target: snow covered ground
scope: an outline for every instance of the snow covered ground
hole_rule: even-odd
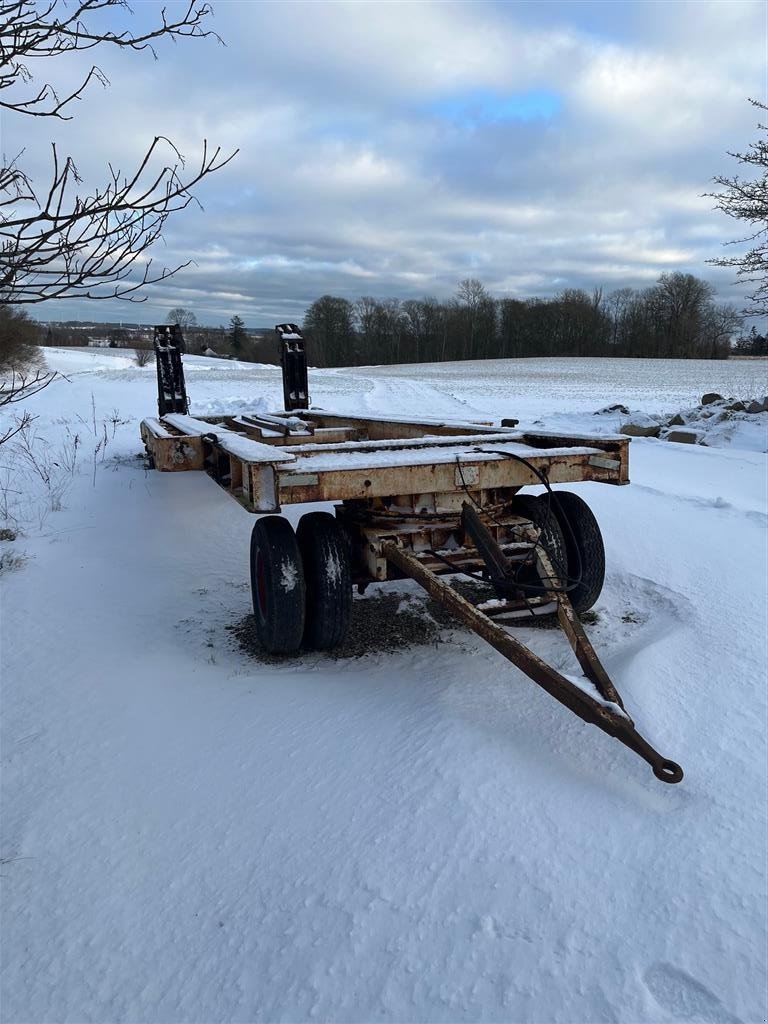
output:
[[[602,522],[609,576],[589,631],[642,734],[687,771],[681,786],[665,786],[627,749],[559,706],[478,639],[460,628],[444,630],[443,643],[342,661],[311,654],[276,666],[247,658],[226,630],[249,613],[247,546],[252,519],[202,474],[148,474],[139,458],[138,419],[155,411],[155,372],[108,350],[48,350],[49,365],[68,374],[31,401],[46,473],[0,451],[0,501],[21,521],[18,539],[2,543],[2,1020],[7,1021],[261,1021],[758,1022],[766,1018],[766,606],[767,532],[766,413],[706,448],[641,438],[631,443],[631,487],[577,486]],[[712,390],[746,399],[766,394],[765,362],[525,361],[313,371],[312,400],[321,407],[462,418],[516,416],[524,426],[604,432],[616,430],[619,416],[593,414],[614,401],[648,413],[675,412]],[[194,413],[280,406],[279,370],[190,357],[186,375]],[[519,637],[567,672],[573,664],[565,641],[554,631],[520,630]],[[78,463],[65,469],[78,436]]]

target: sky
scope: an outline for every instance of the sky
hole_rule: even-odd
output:
[[[237,313],[250,327],[302,319],[307,306],[320,295],[447,299],[463,277],[478,277],[495,297],[552,296],[566,288],[647,287],[663,272],[688,271],[713,282],[718,300],[743,305],[744,291],[733,285],[734,272],[705,264],[740,233],[740,224],[713,210],[712,177],[739,169],[727,152],[743,150],[757,138],[757,114],[747,97],[768,101],[767,5],[760,2],[437,2],[252,2],[215,0],[210,25],[223,39],[160,41],[156,61],[149,52],[91,51],[30,64],[32,74],[65,90],[97,62],[109,79],[109,88],[91,84],[67,123],[5,114],[0,121],[0,148],[6,156],[24,150],[22,161],[40,187],[50,174],[50,141],[74,157],[86,188],[103,180],[109,164],[132,170],[156,134],[171,138],[192,166],[199,159],[203,140],[239,155],[195,190],[200,204],[172,217],[152,255],[158,265],[194,262],[169,281],[146,290],[146,302],[68,300],[44,303],[29,310],[38,318],[161,322],[176,305],[192,310],[200,323],[221,324]],[[140,29],[159,19],[162,3],[137,0],[131,21]],[[112,10],[106,21],[118,30],[132,17]]]

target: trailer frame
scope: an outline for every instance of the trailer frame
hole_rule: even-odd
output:
[[[543,485],[574,542],[579,541],[568,520],[565,498],[582,503],[576,495],[551,490],[554,484],[589,481],[622,486],[629,483],[629,438],[617,434],[599,437],[517,429],[517,419],[503,419],[501,423],[378,416],[362,410],[352,413],[311,407],[308,399],[304,340],[295,324],[278,325],[287,409],[269,413],[258,410],[201,417],[189,416],[180,353],[166,334],[156,346],[161,413],[142,421],[140,430],[151,467],[164,472],[202,471],[248,511],[267,518],[254,527],[250,559],[255,621],[280,614],[295,618],[294,628],[262,635],[278,636],[273,651],[291,653],[301,647],[308,610],[304,584],[304,562],[318,562],[311,531],[298,529],[304,553],[279,514],[286,505],[333,501],[335,521],[312,520],[327,559],[328,579],[315,575],[312,601],[324,600],[343,626],[347,588],[409,577],[576,716],[614,737],[649,763],[659,780],[675,784],[684,778],[681,766],[663,757],[638,733],[615,686],[595,652],[569,594],[574,592],[568,567],[543,538],[550,525],[517,497],[523,487]],[[555,617],[581,666],[581,678],[567,677],[548,665],[504,628],[543,614]],[[463,574],[480,576],[499,596],[474,605],[447,582]],[[273,585],[280,558],[288,580],[300,579],[302,587],[281,597],[278,612],[265,606],[267,592],[280,595]],[[161,411],[167,393],[184,397],[181,411]],[[538,584],[520,582],[533,566]],[[326,634],[337,643],[341,627]],[[591,528],[603,549],[595,520]]]

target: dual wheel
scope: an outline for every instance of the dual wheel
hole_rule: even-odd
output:
[[[328,650],[338,645],[345,638],[351,614],[352,592],[349,546],[346,536],[333,515],[322,511],[303,515],[295,532],[287,519],[278,515],[265,516],[256,521],[251,535],[250,556],[251,584],[256,632],[263,647],[271,654],[288,654],[301,649]]]
[[[564,491],[553,491],[540,496],[517,494],[513,502],[513,512],[530,520],[541,530],[540,542],[546,550],[558,576],[566,584],[569,598],[577,614],[586,611],[594,605],[602,590],[605,573],[605,550],[599,526],[592,511],[583,499],[575,493]],[[540,582],[534,572],[535,582]]]
[[[349,540],[334,516],[323,511],[304,514],[295,533],[289,521],[280,515],[265,515],[256,521],[251,535],[250,558],[251,584],[256,632],[264,649],[271,654],[288,654],[304,649],[328,650],[340,645],[348,630],[352,605],[352,588]],[[573,492],[557,491],[540,496],[516,495],[512,511],[532,521],[540,530],[540,542],[548,553],[559,578],[566,583],[570,600],[578,614],[592,608],[601,593],[605,572],[605,552],[599,525],[587,504]],[[540,591],[541,583],[532,565],[520,582]]]

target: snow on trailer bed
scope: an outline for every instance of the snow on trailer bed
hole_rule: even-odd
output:
[[[154,466],[161,471],[205,470],[251,512],[277,512],[285,503],[382,498],[398,495],[437,494],[439,507],[456,508],[455,498],[471,490],[482,492],[538,484],[536,472],[545,471],[550,483],[591,481],[618,484],[628,483],[628,438],[616,434],[600,438],[541,432],[533,433],[487,424],[349,416],[317,409],[300,415],[274,412],[269,417],[240,415],[199,418],[174,413],[142,421],[141,434]]]

